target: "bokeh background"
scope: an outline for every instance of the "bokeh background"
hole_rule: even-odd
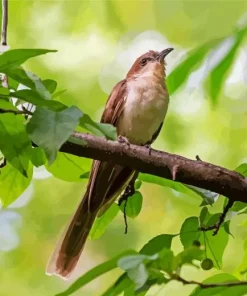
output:
[[[50,78],[58,81],[58,89],[68,89],[59,99],[65,103],[77,105],[94,119],[99,120],[106,100],[113,86],[124,77],[135,58],[149,49],[160,50],[170,46],[176,48],[167,58],[167,75],[183,60],[188,51],[216,39],[226,37],[223,43],[206,57],[201,66],[192,73],[185,85],[171,97],[169,112],[160,136],[154,145],[155,148],[175,153],[194,159],[197,154],[204,160],[233,169],[247,160],[247,139],[246,135],[247,115],[247,40],[243,41],[239,48],[231,70],[224,83],[217,105],[213,105],[205,90],[204,81],[207,74],[214,66],[216,62],[224,57],[232,43],[231,36],[237,26],[243,25],[247,19],[247,1],[146,1],[102,0],[81,1],[67,0],[47,1],[29,0],[13,1],[9,0],[9,13],[8,42],[11,48],[40,48],[57,49],[58,52],[31,60],[24,65],[43,79]],[[66,182],[54,177],[43,168],[35,170],[32,183],[19,199],[6,209],[0,211],[0,295],[33,295],[38,296],[53,295],[63,290],[70,285],[71,281],[65,282],[58,278],[45,276],[45,269],[47,261],[63,228],[74,211],[85,189],[86,180],[79,182]],[[162,233],[178,233],[185,218],[193,215],[199,216],[201,199],[176,192],[171,189],[149,184],[143,184],[141,191],[144,197],[143,207],[139,216],[134,220],[129,219],[129,232],[125,236],[123,218],[120,213],[100,239],[88,242],[75,274],[76,277],[98,264],[114,256],[127,249],[139,249],[151,238]],[[244,254],[243,243],[247,233],[244,222],[247,216],[243,215],[234,219],[231,225],[232,234],[223,257],[223,271],[234,272],[242,261]],[[73,295],[101,295],[115,280],[121,271],[115,270],[91,283]],[[181,283],[173,282],[162,288],[152,288],[146,295],[187,295],[194,287],[182,287]],[[199,271],[191,267],[187,267],[182,271],[188,279],[202,280],[220,271]],[[178,253],[182,248],[178,238],[173,241],[173,250]],[[210,209],[211,213],[222,208],[222,198]],[[79,163],[87,171],[90,166],[90,161],[85,159]]]

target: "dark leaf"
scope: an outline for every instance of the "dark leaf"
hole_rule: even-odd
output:
[[[51,94],[53,94],[55,91],[57,87],[57,82],[53,80],[49,79],[44,80],[42,81],[45,87],[50,93]]]
[[[141,254],[149,255],[153,255],[157,253],[158,253],[164,249],[170,249],[171,247],[172,240],[175,236],[176,235],[165,234],[161,234],[152,239],[146,244],[143,247],[140,251]]]
[[[69,137],[73,132],[76,127],[79,123],[79,119],[82,115],[82,113],[77,107],[73,106],[59,112],[55,112],[45,109],[37,108],[27,125],[27,129],[29,136],[34,143],[39,146],[43,148],[46,154],[46,155],[50,165],[55,159],[58,151],[62,145]]]
[[[182,245],[183,243],[184,248],[188,248],[188,247],[192,246],[194,241],[199,239],[200,233],[199,228],[199,224],[198,217],[190,217],[185,220],[181,228],[180,233],[180,238]]]
[[[14,67],[18,66],[25,62],[27,60],[33,57],[41,55],[52,52],[56,52],[56,50],[38,49],[12,49],[14,50],[9,50],[0,55],[0,72],[5,72],[5,70]]]
[[[137,217],[141,210],[142,206],[143,199],[142,194],[138,191],[135,192],[135,193],[126,200],[123,201],[119,207],[123,213],[125,212],[128,217],[133,218]]]
[[[46,157],[43,149],[39,147],[36,147],[32,149],[31,156],[31,160],[33,164],[35,167],[39,167],[45,164],[46,160]]]

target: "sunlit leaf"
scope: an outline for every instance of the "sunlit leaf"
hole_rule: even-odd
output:
[[[7,162],[7,165],[3,168],[1,169],[0,174],[0,199],[3,206],[5,207],[9,205],[13,202],[23,193],[30,183],[32,178],[32,172],[33,170],[31,165],[30,164],[28,168],[27,175],[28,177],[23,176],[20,172]]]
[[[85,174],[88,170],[89,163],[92,162],[88,159],[87,159],[69,154],[58,152],[57,156],[54,162],[50,165],[46,164],[46,169],[54,176],[62,180],[70,182],[81,182],[82,180],[81,176]]]
[[[243,175],[243,176],[247,177],[247,163],[242,163],[242,164],[238,166],[235,170],[236,171]]]
[[[200,261],[202,260],[204,255],[204,251],[195,246],[190,246],[190,247],[181,252],[175,257],[174,262],[174,270],[176,270],[176,268],[181,267],[185,264],[187,265],[187,264],[191,265],[196,266],[193,261],[196,260]]]
[[[234,35],[235,40],[231,48],[227,54],[220,62],[210,73],[208,79],[206,83],[208,90],[210,98],[213,104],[216,104],[217,102],[218,97],[221,91],[224,84],[226,78],[232,66],[236,56],[238,49],[239,49],[242,42],[243,41],[247,31],[247,29],[246,28],[236,32]]]
[[[114,203],[111,206],[103,215],[96,219],[90,232],[89,237],[91,239],[98,239],[105,231],[108,226],[116,216],[119,210],[118,204]]]
[[[16,168],[19,172],[25,176],[27,176],[27,172],[29,163],[29,160],[31,156],[31,142],[27,135],[24,123],[25,121],[24,117],[20,115],[16,115],[8,113],[0,114],[0,149],[6,158],[9,163]]]
[[[198,67],[199,67],[202,62],[206,56],[220,41],[221,40],[215,40],[201,46],[192,50],[188,53],[186,58],[182,61],[179,64],[171,73],[167,78],[167,83],[169,91],[170,95],[171,94],[175,93],[178,89],[180,87],[185,83],[192,72],[194,70]]]
[[[129,254],[132,254],[136,252],[132,251],[125,251],[125,252],[119,255],[114,258],[99,265],[90,270],[78,279],[67,289],[65,291],[55,295],[56,296],[66,296],[70,295],[81,288],[88,283],[92,281],[98,277],[116,268],[117,266],[118,259]]]
[[[159,257],[152,265],[151,263],[151,268],[155,268],[157,270],[161,270],[166,272],[170,274],[174,271],[174,263],[175,258],[173,252],[169,249],[164,248],[160,253],[159,251]],[[164,279],[164,274],[163,277]]]
[[[72,106],[60,112],[55,112],[45,109],[37,108],[27,125],[27,129],[29,136],[34,143],[39,146],[43,148],[46,154],[46,155],[50,165],[55,159],[58,151],[62,145],[69,137],[77,126],[79,122],[79,118],[82,116],[82,112],[76,107]]]
[[[56,52],[56,50],[40,49],[12,49],[14,50],[9,50],[0,55],[0,72],[5,72],[3,71],[7,68],[15,67],[20,65],[30,58],[48,53],[52,52]]]
[[[143,199],[142,194],[138,191],[135,192],[135,193],[126,200],[122,201],[119,207],[120,207],[121,211],[127,215],[128,217],[133,218],[137,217],[141,210],[142,206]]]

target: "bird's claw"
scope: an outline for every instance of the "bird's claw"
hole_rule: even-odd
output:
[[[127,138],[123,136],[119,135],[121,136],[118,136],[117,140],[118,142],[123,144],[127,144],[128,147],[130,147],[130,144]]]

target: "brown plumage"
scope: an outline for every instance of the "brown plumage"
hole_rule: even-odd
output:
[[[116,84],[111,93],[107,101],[101,120],[102,123],[109,123],[115,126],[118,134],[127,137],[130,142],[141,145],[153,142],[161,129],[168,105],[168,94],[165,86],[164,57],[173,49],[168,49],[161,52],[149,51],[137,59],[128,73],[125,79]],[[77,263],[91,228],[97,216],[101,215],[112,204],[125,188],[135,173],[132,169],[108,162],[93,161],[86,192],[60,243],[57,246],[51,258],[47,268],[47,274],[54,274],[59,275],[65,278],[70,275]],[[139,124],[143,122],[143,127]]]

